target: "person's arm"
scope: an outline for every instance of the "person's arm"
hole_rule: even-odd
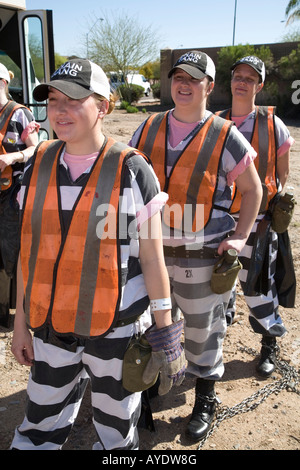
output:
[[[144,276],[145,284],[150,300],[170,298],[170,287],[168,275],[164,260],[163,249],[161,234],[161,217],[160,212],[156,212],[152,217],[142,224],[140,231],[140,260],[142,271]],[[172,321],[171,314],[171,309],[166,310],[158,310],[153,312],[156,324],[158,329],[171,325]]]
[[[180,385],[184,379],[185,369],[185,357],[184,350],[181,344],[181,337],[183,329],[183,320],[173,323],[171,313],[171,304],[169,309],[163,310],[157,310],[153,311],[156,323],[146,330],[145,335],[152,348],[151,357],[147,365],[143,374],[143,380],[147,383],[151,383],[160,371],[160,385],[158,391],[159,395],[167,394],[173,385]],[[170,298],[170,287],[168,275],[164,260],[161,233],[161,219],[160,212],[156,212],[152,217],[142,224],[140,231],[140,261],[144,277],[146,287],[150,300],[150,305],[152,300],[166,299]]]
[[[242,198],[239,219],[234,234],[222,241],[218,248],[218,252],[220,255],[225,251],[231,248],[235,249],[239,253],[243,248],[247,240],[258,213],[262,197],[262,186],[257,172],[253,163],[251,163],[244,172],[239,175],[235,181],[238,189],[242,193]]]
[[[12,165],[16,163],[25,163],[33,156],[35,149],[38,144],[38,133],[39,125],[35,123],[30,123],[29,126],[30,132],[25,132],[26,138],[23,137],[24,144],[27,145],[25,149],[21,151],[17,151],[0,155],[0,170],[3,171],[7,166]]]
[[[288,178],[289,174],[289,168],[290,150],[286,152],[278,158],[277,159],[277,172],[279,180],[283,189]]]
[[[18,362],[22,365],[31,366],[33,362],[34,356],[33,348],[32,343],[32,337],[30,332],[27,327],[25,319],[25,313],[23,307],[24,293],[23,278],[21,268],[20,257],[18,261],[17,272],[17,291],[16,310],[14,322],[14,331],[11,349],[14,355]]]

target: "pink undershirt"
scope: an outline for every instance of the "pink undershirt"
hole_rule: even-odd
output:
[[[65,152],[64,155],[64,160],[67,165],[69,169],[70,174],[73,181],[76,181],[86,170],[92,166],[97,157],[99,152],[94,153],[86,155],[72,155]]]
[[[194,128],[198,125],[200,121],[199,122],[195,122],[189,123],[179,121],[173,117],[173,113],[171,112],[169,116],[170,121],[169,132],[169,142],[173,149],[174,148],[186,137],[190,134]]]

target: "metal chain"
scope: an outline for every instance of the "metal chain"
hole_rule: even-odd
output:
[[[225,419],[234,417],[234,416],[254,410],[272,394],[277,393],[285,389],[291,391],[300,395],[300,391],[297,387],[299,383],[300,374],[294,367],[290,366],[287,362],[279,358],[279,349],[276,353],[276,358],[275,367],[282,376],[283,377],[270,384],[266,385],[250,396],[248,397],[238,404],[230,408],[225,406],[221,407],[218,405],[215,419],[213,425],[205,437],[200,443],[197,450],[199,450],[203,447],[207,440]],[[243,352],[256,356],[258,353],[251,348],[243,346],[238,348]]]

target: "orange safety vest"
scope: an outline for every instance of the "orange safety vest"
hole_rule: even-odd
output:
[[[275,108],[270,106],[256,106],[256,115],[252,137],[250,143],[258,155],[254,161],[254,163],[262,184],[263,193],[262,200],[259,212],[265,212],[271,199],[278,193],[278,180],[276,171],[277,163],[276,141],[275,126],[274,122],[275,114]],[[233,201],[231,209],[232,214],[240,211],[241,198],[241,194],[236,187],[234,182]],[[231,113],[231,109],[215,113],[226,119],[230,119]]]
[[[204,124],[187,145],[174,165],[169,176],[166,175],[167,163],[167,128],[168,112],[153,115],[147,120],[141,134],[137,147],[150,157],[161,187],[170,196],[163,210],[163,221],[167,226],[186,234],[194,234],[202,230],[209,222],[213,208],[214,196],[217,184],[219,164],[225,143],[232,124],[214,115],[210,116]],[[202,207],[201,217],[196,207]]]
[[[112,139],[108,139],[106,146],[97,159],[87,181],[80,194],[74,207],[74,211],[67,234],[62,233],[60,218],[60,200],[58,180],[59,162],[64,143],[58,140],[41,143],[36,154],[30,182],[25,193],[21,233],[21,248],[20,252],[25,294],[24,308],[27,322],[34,331],[49,323],[58,334],[73,334],[83,337],[103,336],[109,332],[118,319],[118,310],[121,292],[120,250],[118,236],[112,237],[101,236],[96,230],[100,220],[97,210],[100,206],[105,208],[107,212],[100,210],[103,217],[101,225],[103,232],[108,225],[113,224],[117,227],[119,201],[123,163],[133,150],[124,144],[118,143]]]
[[[6,134],[9,123],[12,116],[15,111],[20,108],[26,108],[22,105],[11,101],[9,101],[0,112],[0,154],[5,154],[7,153],[3,145],[3,141]],[[10,165],[5,168],[3,172],[0,172],[0,178],[4,180],[8,180],[8,184],[2,185],[0,184],[0,191],[6,190],[11,187],[12,181],[12,166]]]

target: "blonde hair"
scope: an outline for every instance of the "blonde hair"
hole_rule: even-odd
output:
[[[110,93],[110,97],[109,101],[107,99],[100,95],[96,94],[94,94],[95,101],[97,102],[108,101],[109,103],[109,106],[107,114],[110,114],[114,110],[116,102],[118,98],[118,96],[114,93]]]

